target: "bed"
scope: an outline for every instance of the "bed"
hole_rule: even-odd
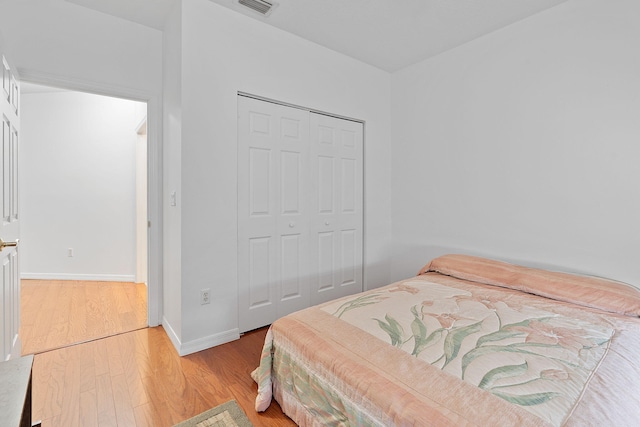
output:
[[[386,426],[640,426],[640,291],[634,287],[609,280],[534,269],[467,255],[446,255],[430,261],[416,277],[290,314],[273,323],[266,336],[259,367],[251,374],[258,385],[256,411],[264,411],[274,397],[288,416],[301,426],[341,425]]]

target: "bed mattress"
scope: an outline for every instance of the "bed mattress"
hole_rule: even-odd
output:
[[[268,331],[259,367],[251,374],[258,384],[257,411],[265,410],[274,397],[288,416],[301,426],[342,425],[391,426],[431,425],[436,426],[563,426],[640,425],[640,292],[635,288],[612,281],[526,268],[496,261],[461,255],[446,255],[430,262],[416,277],[304,310],[275,321]]]

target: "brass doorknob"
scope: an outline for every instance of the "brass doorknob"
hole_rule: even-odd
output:
[[[17,238],[15,242],[6,242],[0,238],[0,251],[6,247],[14,247],[18,245],[19,241]]]

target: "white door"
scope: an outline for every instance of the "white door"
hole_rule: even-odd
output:
[[[309,144],[309,123],[308,112],[250,98],[238,96],[238,219],[240,328],[242,332],[269,324],[277,318],[309,305],[308,246],[309,227],[308,222],[309,215],[306,197],[310,190],[307,179]]]
[[[316,303],[362,290],[362,124],[317,114],[304,110],[238,95],[238,239],[239,327],[242,332],[269,324],[278,318]],[[333,138],[329,144],[329,132]]]
[[[0,255],[0,317],[0,360],[19,357],[21,352],[21,345],[19,337],[20,313],[20,288],[18,254],[18,249],[15,245],[18,241],[19,236],[18,197],[18,145],[20,128],[18,112],[19,100],[19,88],[15,75],[3,53],[0,45],[0,54],[2,61],[0,73],[1,82],[0,97],[0,117],[2,124],[0,143],[2,154],[2,160],[0,164],[0,186],[2,193],[0,202],[2,213],[0,221],[0,238],[4,243],[0,243],[1,250]]]
[[[317,304],[362,291],[363,287],[362,277],[363,181],[363,123],[317,114],[311,113],[311,172],[317,186],[315,197],[312,198],[311,267],[314,273],[312,284],[312,304]]]

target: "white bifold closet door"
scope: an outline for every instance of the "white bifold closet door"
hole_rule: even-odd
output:
[[[239,326],[241,332],[267,325],[280,317],[308,306],[362,291],[363,165],[363,127],[362,123],[238,95],[238,234]]]

